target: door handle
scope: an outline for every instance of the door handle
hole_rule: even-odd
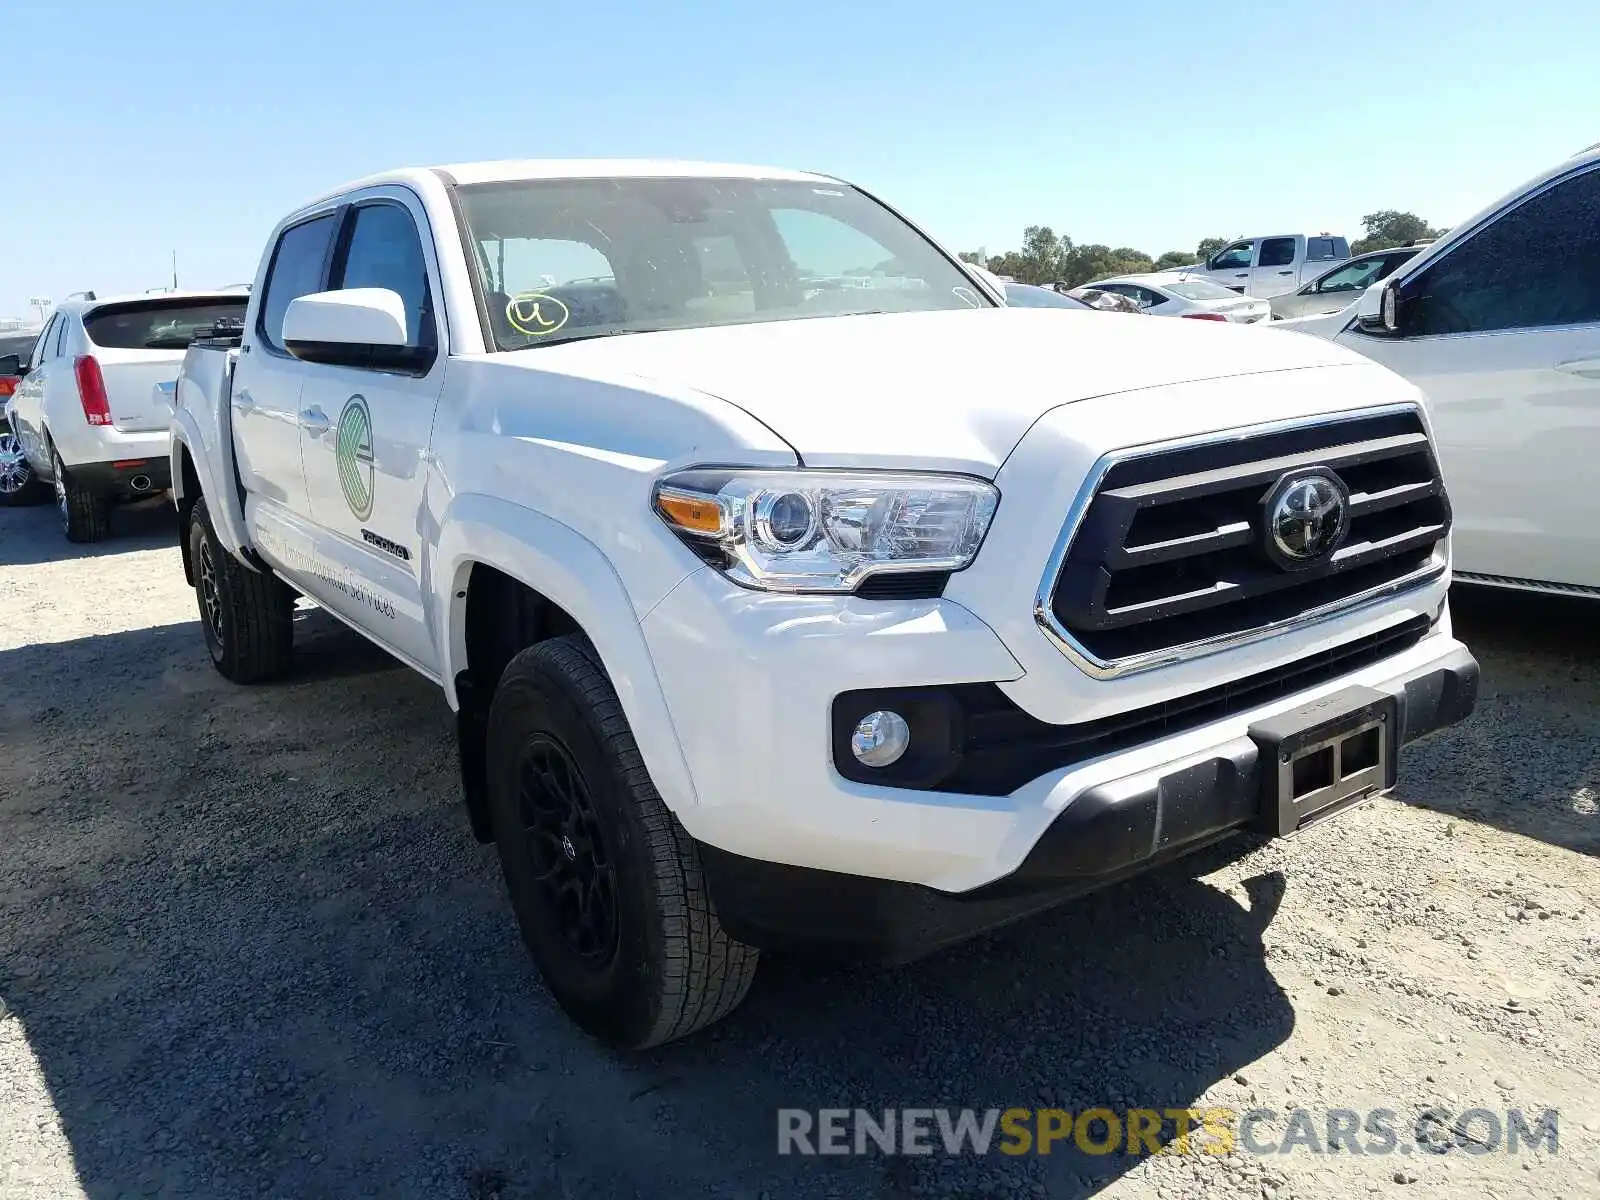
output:
[[[1287,276],[1293,274],[1293,270],[1279,270],[1278,273],[1281,276]]]
[[[1241,272],[1235,274],[1235,278],[1248,278],[1248,272]]]
[[[1557,364],[1557,369],[1583,378],[1600,380],[1600,358],[1584,360],[1575,360]]]
[[[328,431],[332,423],[329,417],[317,406],[301,410],[299,417],[299,422],[302,428],[314,436],[320,436]]]

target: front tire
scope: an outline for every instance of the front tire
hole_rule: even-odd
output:
[[[487,734],[487,775],[490,812],[502,869],[525,944],[557,1002],[586,1032],[625,1049],[643,1049],[686,1036],[728,1014],[742,1001],[755,974],[759,953],[724,933],[712,904],[695,844],[663,802],[652,784],[613,688],[586,638],[566,635],[519,652],[506,669],[491,702]]]
[[[67,541],[80,544],[97,542],[106,538],[110,531],[109,501],[83,488],[74,481],[57,453],[52,450],[53,484],[58,514]]]
[[[202,627],[213,664],[224,677],[235,683],[250,684],[281,678],[291,668],[294,596],[279,578],[250,569],[225,550],[217,537],[203,498],[196,502],[189,523],[189,546]]]

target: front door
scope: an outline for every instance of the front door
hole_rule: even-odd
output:
[[[1244,293],[1250,282],[1256,244],[1249,239],[1231,244],[1208,261],[1204,276],[1215,282],[1236,292]]]
[[[425,560],[423,521],[432,427],[446,362],[436,325],[437,267],[419,229],[426,228],[420,208],[403,190],[379,189],[350,209],[329,282],[330,289],[386,288],[402,296],[410,344],[435,348],[431,366],[419,374],[325,365],[309,366],[298,402],[302,452],[315,527],[317,571],[305,581],[316,599],[432,675],[438,668],[423,585]]]
[[[1454,561],[1457,571],[1517,580],[1600,588],[1600,531],[1593,482],[1600,457],[1600,168],[1591,168],[1546,187],[1399,284],[1398,338],[1373,337],[1353,329],[1338,339],[1392,368],[1422,388],[1430,399],[1441,460],[1455,513]]]

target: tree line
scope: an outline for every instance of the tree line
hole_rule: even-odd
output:
[[[1061,283],[1073,287],[1117,276],[1165,270],[1203,262],[1228,245],[1230,239],[1211,237],[1200,240],[1193,253],[1172,249],[1156,257],[1130,247],[1112,248],[1102,244],[1078,244],[1048,226],[1032,225],[1024,230],[1021,248],[991,256],[980,250],[961,253],[962,258],[1024,283],[1041,284]],[[1403,244],[1410,241],[1441,236],[1444,231],[1433,227],[1413,213],[1384,209],[1363,217],[1364,236],[1351,245],[1353,255]]]

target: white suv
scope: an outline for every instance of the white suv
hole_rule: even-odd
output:
[[[115,501],[163,491],[170,483],[167,447],[171,387],[190,340],[221,322],[242,320],[249,294],[238,290],[74,299],[61,304],[40,335],[7,410],[22,453],[40,479],[53,484],[66,538],[77,543],[101,540],[109,531],[109,508]]]

